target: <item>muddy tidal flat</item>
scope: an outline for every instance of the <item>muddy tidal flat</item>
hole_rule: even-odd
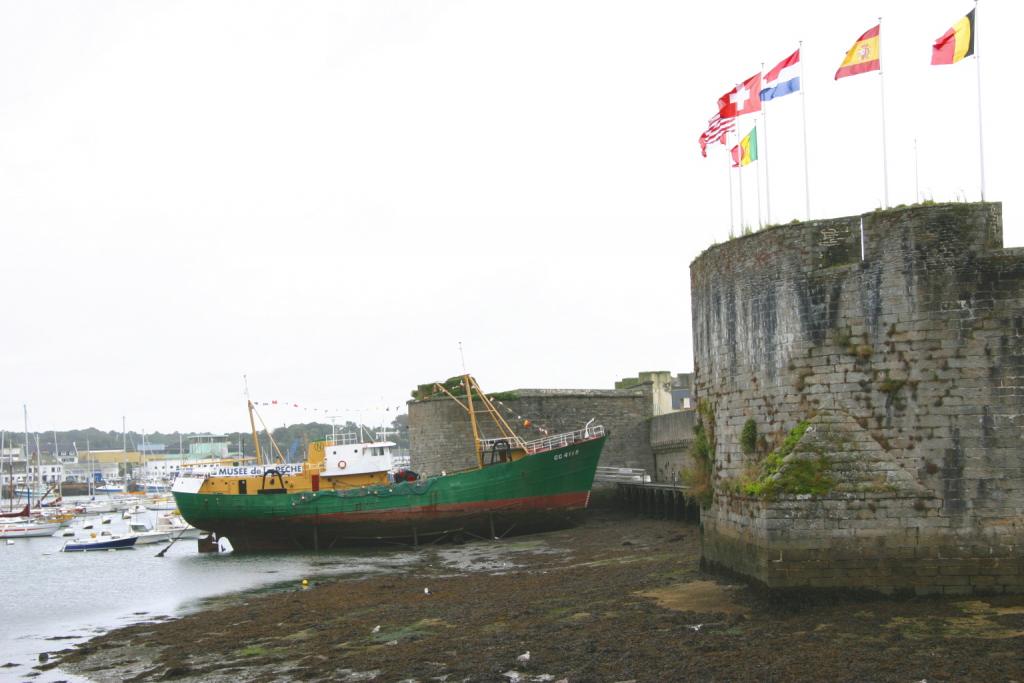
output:
[[[58,656],[46,664],[95,681],[565,681],[569,683],[617,681],[895,681],[903,683],[969,681],[1024,681],[1024,596],[903,600],[858,596],[772,597],[733,580],[700,572],[699,530],[695,524],[643,519],[601,504],[577,528],[497,541],[475,541],[460,548],[456,564],[451,559],[452,546],[435,545],[407,551],[416,557],[400,573],[323,580],[265,593],[238,593],[212,602],[202,610],[177,619],[137,624],[108,632]]]

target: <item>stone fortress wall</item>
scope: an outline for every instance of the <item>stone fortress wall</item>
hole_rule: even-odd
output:
[[[672,376],[667,372],[646,372],[616,383],[616,389],[600,390],[518,389],[505,394],[497,408],[520,437],[528,441],[544,437],[538,426],[553,434],[581,429],[591,418],[610,433],[601,457],[600,466],[644,469],[653,474],[658,469],[651,443],[651,418],[671,408]],[[446,395],[409,401],[409,434],[413,468],[420,472],[433,474],[476,466],[472,443],[472,432],[466,411]],[[477,421],[484,437],[495,437],[499,434],[488,417],[484,417]],[[663,454],[661,469],[671,470]],[[479,400],[474,406],[477,411],[484,410]],[[529,428],[523,426],[524,418],[532,422]]]
[[[1024,274],[1024,250],[1002,248],[1001,204],[984,203],[922,206],[774,227],[710,248],[691,264],[696,393],[713,436],[714,500],[702,518],[705,561],[776,588],[813,586],[874,589],[885,592],[954,593],[1024,590]],[[802,420],[811,423],[782,469],[815,463],[828,492],[753,495],[742,484],[764,474],[763,460]],[[740,445],[741,429],[752,418],[762,438],[749,456]]]

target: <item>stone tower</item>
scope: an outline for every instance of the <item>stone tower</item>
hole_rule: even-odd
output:
[[[1001,205],[985,203],[918,206],[838,219],[779,226],[712,247],[691,264],[696,391],[711,444],[713,501],[703,514],[704,561],[738,572],[772,587],[819,586],[919,592],[1021,591],[1024,583],[1024,250],[1002,248]],[[741,446],[741,431],[752,420],[759,435],[755,448]]]

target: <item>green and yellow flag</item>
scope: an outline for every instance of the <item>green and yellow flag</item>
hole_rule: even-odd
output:
[[[738,145],[732,148],[733,167],[741,167],[747,165],[754,161],[758,161],[756,126],[742,139]]]

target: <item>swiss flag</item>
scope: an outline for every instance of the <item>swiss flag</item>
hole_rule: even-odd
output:
[[[760,96],[762,75],[758,73],[744,81],[738,86],[729,91],[718,100],[719,114],[721,118],[726,119],[757,112],[761,110]]]

